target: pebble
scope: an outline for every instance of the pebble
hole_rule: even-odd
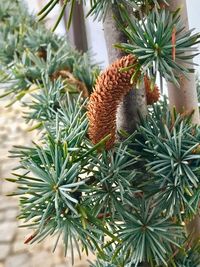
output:
[[[51,254],[45,251],[41,251],[41,252],[36,253],[38,254],[33,255],[32,261],[33,263],[33,267],[43,266],[48,267],[53,267],[53,258],[49,256],[51,255]]]
[[[6,196],[0,196],[0,210],[6,210],[12,208],[10,209],[17,207],[18,205],[18,200],[17,202],[16,198],[13,197],[13,198]]]
[[[5,262],[5,267],[26,267],[30,266],[30,258],[28,254],[27,253],[24,253],[20,254],[15,254],[11,256],[7,257],[7,258]]]
[[[13,209],[9,209],[5,211],[5,219],[9,221],[16,221],[17,219],[16,218],[19,212],[18,209],[14,208]]]
[[[12,193],[16,191],[17,185],[15,183],[7,182],[9,181],[4,181],[2,184],[1,191],[3,195],[7,195]],[[7,175],[6,175],[7,177],[9,176]]]
[[[24,243],[22,239],[21,241],[17,241],[16,243],[16,240],[13,244],[13,248],[12,249],[14,253],[22,252],[26,252],[27,248],[27,247]]]
[[[9,242],[13,241],[14,237],[16,233],[17,224],[16,222],[12,222],[8,221],[9,222],[4,222],[1,224],[0,225],[0,243],[5,242]]]
[[[0,244],[0,261],[1,261],[5,260],[8,255],[10,251],[10,244]]]

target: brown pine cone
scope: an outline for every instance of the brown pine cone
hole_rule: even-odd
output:
[[[153,90],[151,87],[151,83],[150,79],[146,76],[144,78],[144,83],[146,94],[147,105],[151,105],[155,103],[159,100],[160,94],[159,89],[157,85],[154,85],[154,86]]]
[[[81,81],[75,78],[71,72],[67,69],[60,70],[56,71],[51,75],[51,80],[56,80],[60,77],[65,80],[67,85],[75,86],[78,91],[82,93],[82,96],[86,98],[89,97],[89,93],[87,88],[85,84]]]
[[[97,80],[95,88],[93,93],[91,94],[88,106],[88,113],[87,113],[89,121],[89,136],[92,142],[96,144],[109,134],[111,135],[110,139],[106,143],[106,150],[110,149],[113,145],[115,141],[116,135],[116,117],[117,109],[124,96],[133,88],[133,84],[130,83],[131,76],[132,76],[135,70],[133,67],[126,71],[120,71],[120,69],[128,67],[133,65],[137,63],[137,59],[132,55],[129,55],[117,60],[107,68],[107,70],[101,74]]]

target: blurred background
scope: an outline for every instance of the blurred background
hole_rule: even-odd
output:
[[[103,67],[106,67],[108,63],[108,60],[106,48],[102,23],[95,20],[90,16],[85,19],[85,17],[89,10],[89,0],[87,5],[82,7],[82,6],[77,4],[75,8],[76,8],[75,17],[74,15],[72,26],[69,32],[67,32],[65,27],[68,15],[66,11],[64,19],[60,24],[56,31],[59,34],[63,35],[63,34],[67,35],[72,43],[80,50],[86,51],[88,49],[92,51],[95,56],[95,61],[100,62]],[[200,32],[200,19],[199,14],[200,6],[200,2],[196,0],[187,0],[187,6],[189,18],[189,24],[191,29],[194,28],[196,32]],[[26,0],[27,4],[29,8],[30,12],[36,14],[42,7],[47,0],[31,0],[33,1]],[[55,17],[59,12],[59,6],[58,6],[50,13],[46,23],[47,27],[51,28],[55,21]],[[196,63],[200,64],[200,55],[194,59]],[[198,67],[199,72],[200,71],[200,67]]]
[[[12,170],[18,163],[14,160],[9,158],[9,150],[11,150],[13,145],[30,145],[34,134],[27,131],[28,126],[26,125],[22,116],[22,111],[20,105],[16,104],[6,109],[4,100],[0,100],[0,176],[2,179],[0,179],[0,267],[67,267],[72,266],[70,253],[65,259],[62,247],[59,247],[54,254],[51,253],[53,241],[49,239],[41,244],[25,245],[24,240],[31,234],[30,231],[18,228],[18,222],[16,218],[18,211],[17,199],[5,196],[15,190],[15,185],[7,182],[4,179],[11,176]],[[75,8],[75,15],[70,30],[67,32],[65,27],[68,16],[67,12],[56,30],[57,34],[66,36],[77,49],[84,52],[89,49],[94,56],[96,62],[100,63],[104,69],[108,63],[102,24],[98,21],[94,21],[92,17],[84,19],[88,11],[88,6],[84,7],[77,4]],[[194,0],[187,0],[190,28],[196,28],[196,32],[200,32],[200,20],[199,15],[200,5],[200,1]],[[35,0],[26,0],[30,13],[37,13],[47,1]],[[52,27],[59,12],[59,5],[49,15],[45,22],[48,29]],[[88,258],[84,256],[81,260],[75,254],[75,267],[84,267],[88,266]],[[195,61],[200,65],[200,56],[198,56]],[[196,70],[200,71],[199,66]],[[88,257],[91,260],[93,256]]]

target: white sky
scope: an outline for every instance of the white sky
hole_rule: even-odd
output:
[[[188,10],[189,22],[190,28],[196,28],[196,32],[200,32],[200,0],[187,0],[187,6]],[[197,57],[196,57],[194,61],[199,64],[200,64],[200,55]],[[200,66],[197,67],[199,74],[200,72]],[[199,49],[200,49],[200,44],[199,47],[198,45]]]

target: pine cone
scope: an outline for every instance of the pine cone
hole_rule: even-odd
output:
[[[82,96],[86,98],[89,97],[89,93],[87,88],[85,84],[81,81],[75,78],[71,72],[67,69],[60,70],[56,71],[51,75],[51,79],[53,80],[57,80],[60,77],[66,81],[66,84],[73,86],[75,86],[78,91],[82,93]]]
[[[159,100],[160,94],[159,89],[157,85],[154,85],[154,86],[153,90],[151,87],[151,83],[150,79],[146,76],[144,78],[144,83],[146,94],[147,105],[152,105],[152,104],[157,102]]]
[[[124,96],[133,88],[133,84],[130,83],[131,76],[132,76],[135,70],[133,67],[126,71],[120,71],[120,69],[130,66],[137,63],[137,59],[133,55],[129,55],[117,60],[112,64],[108,68],[105,72],[103,72],[97,80],[96,85],[94,91],[90,97],[90,100],[88,106],[88,113],[87,113],[89,121],[89,136],[92,142],[96,144],[102,139],[108,135],[111,135],[110,139],[106,143],[106,150],[110,149],[113,145],[115,141],[116,135],[116,117],[117,109]]]
[[[37,56],[41,58],[45,61],[46,61],[47,55],[47,54],[46,50],[41,48],[42,49],[39,49],[36,53]]]

